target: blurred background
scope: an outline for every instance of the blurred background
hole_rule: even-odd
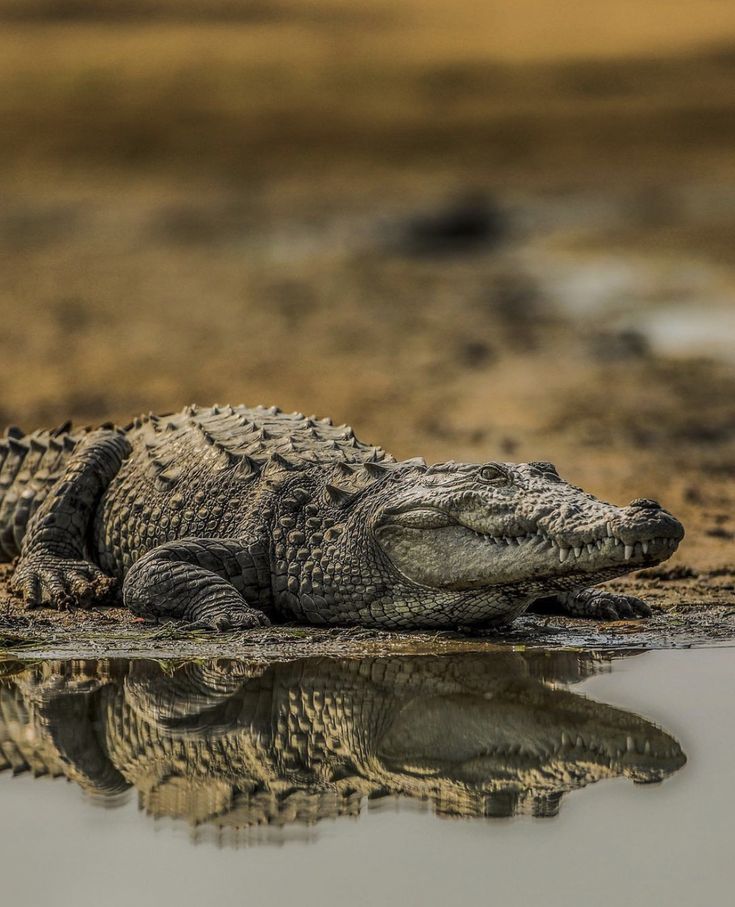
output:
[[[351,422],[359,436],[404,457],[421,453],[432,459],[551,459],[569,479],[606,498],[657,497],[686,520],[690,533],[677,558],[701,571],[733,563],[735,442],[735,4],[730,0],[484,0],[52,0],[0,0],[0,421],[31,429],[73,418],[89,423],[200,403],[263,403]]]

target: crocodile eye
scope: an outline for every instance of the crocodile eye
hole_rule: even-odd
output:
[[[499,464],[491,463],[482,466],[479,472],[479,478],[484,482],[496,485],[507,484],[510,478],[506,469]]]

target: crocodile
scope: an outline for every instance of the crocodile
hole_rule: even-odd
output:
[[[661,782],[687,761],[678,741],[646,719],[559,687],[606,669],[609,659],[589,653],[505,651],[488,655],[371,657],[360,659],[307,658],[264,666],[225,658],[172,666],[148,660],[57,661],[9,665],[0,681],[0,769],[69,778],[96,800],[115,806],[132,787],[149,815],[182,818],[193,824],[241,830],[264,824],[311,824],[323,818],[358,814],[366,798],[402,797],[428,802],[439,817],[555,816],[565,793],[608,778],[624,777],[637,783]]]
[[[216,406],[205,408],[191,406],[170,415],[139,417],[123,428],[110,425],[75,431],[68,423],[55,430],[26,434],[11,427],[0,445],[0,552],[7,559],[17,558],[10,588],[30,606],[89,606],[121,593],[122,601],[137,617],[157,621],[176,619],[212,630],[239,630],[285,621],[392,629],[488,627],[508,622],[541,599],[569,614],[600,619],[637,618],[651,613],[640,599],[592,587],[627,572],[660,563],[673,553],[684,534],[681,524],[655,501],[639,498],[623,508],[606,503],[563,480],[550,462],[472,464],[452,461],[429,465],[421,458],[398,461],[381,448],[360,442],[350,427],[270,407]]]

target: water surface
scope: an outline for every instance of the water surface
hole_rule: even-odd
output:
[[[599,904],[713,902],[728,894],[735,662],[730,649],[603,655],[544,650],[444,656],[398,656],[345,660],[318,658],[268,665],[222,659],[176,664],[139,660],[4,662],[0,684],[0,746],[6,769],[0,773],[1,865],[4,893],[13,904],[160,904],[243,903],[362,904],[529,903],[564,904],[591,897]]]

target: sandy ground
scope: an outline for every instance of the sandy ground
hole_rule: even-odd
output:
[[[430,460],[551,459],[564,476],[608,501],[655,497],[682,519],[688,535],[665,571],[618,582],[674,615],[721,614],[735,601],[735,256],[731,240],[735,226],[735,14],[731,3],[679,4],[662,19],[660,4],[571,4],[563,9],[530,0],[517,5],[485,4],[481,29],[475,4],[453,6],[450,24],[444,3],[365,4],[359,22],[346,4],[306,4],[245,14],[234,0],[207,6],[152,0],[123,4],[72,4],[62,18],[47,4],[0,0],[0,324],[0,423],[36,428],[72,418],[86,424],[200,403],[263,403],[335,418],[398,456],[424,455]],[[6,595],[1,630],[27,640],[28,620]],[[32,621],[65,638],[79,616],[36,611]],[[83,618],[116,630],[130,619],[106,610]]]

